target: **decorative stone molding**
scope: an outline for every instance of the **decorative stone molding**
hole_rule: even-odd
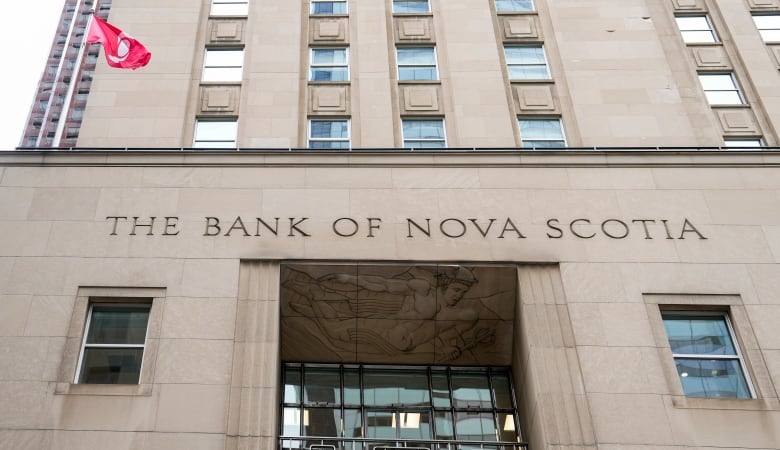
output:
[[[422,42],[429,43],[433,43],[434,39],[433,27],[431,17],[394,17],[396,34],[396,43]]]
[[[232,44],[243,42],[244,28],[245,20],[211,20],[210,23],[209,44],[229,43]]]
[[[504,41],[529,40],[542,40],[540,32],[541,28],[537,22],[538,18],[534,15],[523,15],[521,16],[509,16],[501,17],[501,23],[503,31]]]
[[[706,5],[703,0],[672,0],[672,3],[675,10],[681,12],[702,12],[707,10]]]
[[[770,48],[778,64],[779,67],[780,65],[780,46],[770,46]]]
[[[730,69],[732,67],[727,54],[723,48],[718,46],[713,47],[695,47],[691,48],[692,53],[698,69],[719,69],[717,70]]]
[[[350,95],[349,86],[343,85],[336,86],[309,86],[309,115],[324,115],[336,113],[340,115],[349,114],[350,106]]]
[[[333,43],[344,44],[348,43],[348,18],[328,18],[326,19],[312,19],[310,22],[310,43],[322,44],[325,43]]]
[[[760,134],[760,128],[751,110],[747,108],[726,108],[714,110],[716,115],[722,128],[724,135],[729,136],[754,136]]]
[[[438,115],[443,114],[440,99],[440,85],[402,85],[400,90],[401,92],[401,114],[429,114]]]
[[[750,7],[757,10],[776,10],[780,9],[780,0],[748,0]]]
[[[200,113],[209,114],[217,114],[221,113],[228,114],[235,114],[238,112],[240,93],[240,86],[202,86],[200,94]]]
[[[518,110],[524,113],[543,112],[548,113],[557,112],[557,107],[554,98],[553,90],[551,85],[516,85],[514,88],[517,105]]]

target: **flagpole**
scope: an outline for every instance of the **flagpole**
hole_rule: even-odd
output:
[[[80,82],[80,76],[77,80],[76,77],[81,75],[82,71],[82,65],[87,46],[86,42],[96,9],[100,1],[96,0],[92,8],[88,17],[78,54],[74,65],[74,69],[71,76],[71,80],[64,101],[57,126],[52,147],[59,147],[62,140],[62,136],[64,132],[68,117],[72,112],[70,107],[73,97],[76,88]],[[71,26],[77,21],[74,19]]]

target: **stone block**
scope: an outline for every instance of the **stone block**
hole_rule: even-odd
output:
[[[722,108],[713,110],[723,131],[724,135],[729,136],[745,136],[752,137],[760,134],[760,128],[751,109],[746,108],[736,109],[730,109]]]
[[[348,43],[348,19],[344,17],[342,18],[314,19],[310,20],[310,34],[309,38],[311,43],[321,44],[326,43],[333,43],[344,44]]]
[[[234,115],[238,113],[240,98],[240,86],[210,86],[201,86],[200,91],[200,115],[206,115],[220,113]]]
[[[397,43],[421,42],[430,43],[434,42],[434,37],[433,26],[431,17],[394,17],[395,29],[395,38]]]
[[[675,444],[675,440],[670,426],[662,396],[646,394],[588,394],[595,429],[595,433],[601,442],[641,444],[654,446]]]
[[[536,112],[553,113],[557,113],[557,106],[554,97],[552,85],[513,85],[516,96],[518,110],[524,113],[532,113]]]
[[[161,338],[168,338],[179,339],[183,338],[196,339],[233,339],[236,319],[236,300],[228,298],[176,298],[166,297],[164,316],[165,320],[162,325]]]
[[[241,19],[211,19],[209,23],[210,28],[209,39],[210,44],[228,43],[230,44],[241,43],[244,38],[244,28],[246,21]]]
[[[155,381],[160,383],[214,385],[229,385],[233,345],[232,340],[178,339],[160,339],[159,344],[159,357],[156,359],[157,363]]]
[[[436,85],[402,85],[401,90],[402,103],[401,106],[402,110],[401,114],[421,114],[425,113],[432,114],[444,114],[439,100],[440,96],[440,86]]]
[[[671,0],[674,7],[676,11],[683,12],[694,12],[706,11],[706,5],[703,0]]]
[[[155,423],[155,430],[163,432],[226,433],[229,387],[219,385],[165,384],[160,386],[159,403]]]
[[[704,70],[712,69],[719,70],[727,70],[731,69],[731,64],[727,55],[723,47],[717,46],[711,47],[695,47],[691,48],[693,58],[697,65],[697,69]]]
[[[503,31],[503,35],[504,41],[531,40],[536,41],[542,39],[540,31],[541,28],[538,23],[538,17],[534,15],[525,15],[521,16],[503,16],[499,18]]]
[[[327,86],[309,85],[309,115],[329,115],[336,114],[342,116],[348,116],[350,113],[350,86]]]

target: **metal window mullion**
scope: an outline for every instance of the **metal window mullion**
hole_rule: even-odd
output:
[[[733,359],[741,359],[737,354],[731,355],[718,355],[696,354],[679,354],[673,353],[673,357],[676,358],[701,359],[720,359],[724,360]]]
[[[88,314],[85,327],[83,332],[84,334],[78,359],[77,364],[77,368],[74,379],[74,384],[78,384],[82,369],[83,359],[86,348],[87,337],[91,325],[92,315],[94,304],[89,306]]]
[[[146,344],[97,344],[85,343],[85,347],[90,348],[144,348]]]
[[[730,336],[737,355],[740,368],[745,378],[748,389],[752,398],[757,398],[757,396],[750,374],[744,361],[742,352],[729,316],[727,313],[723,315]]]

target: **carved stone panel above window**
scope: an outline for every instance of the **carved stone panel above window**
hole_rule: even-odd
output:
[[[434,40],[433,26],[430,17],[395,17],[396,41],[398,43],[421,42],[432,43]]]
[[[340,18],[312,19],[310,23],[310,42],[319,44],[328,43],[333,43],[344,44],[348,42],[348,19],[344,17]]]
[[[731,65],[728,56],[723,48],[718,46],[719,47],[714,47],[692,48],[691,50],[698,69],[731,69]]]
[[[443,114],[440,100],[440,86],[436,85],[405,85],[401,87],[401,114],[433,114],[438,115]]]
[[[554,99],[553,90],[550,85],[523,85],[514,87],[518,110],[523,113],[528,113],[539,112],[550,113],[557,112],[557,107]]]
[[[719,109],[715,111],[723,130],[724,135],[729,136],[754,136],[760,133],[760,129],[756,120],[751,110],[747,108],[740,108],[736,109]]]
[[[233,115],[238,113],[240,86],[201,86],[201,92],[200,113],[205,114],[217,114],[221,113]]]
[[[350,111],[349,90],[349,86],[309,86],[310,101],[309,108],[309,115],[327,115],[331,114],[348,115]]]
[[[537,22],[537,16],[533,15],[524,15],[522,16],[511,16],[501,17],[501,22],[505,41],[528,40],[541,40],[540,29]]]
[[[244,28],[245,20],[210,20],[210,26],[209,43],[213,44],[224,43],[228,43],[232,44],[239,43],[243,41]]]
[[[780,9],[780,0],[748,0],[750,7],[757,10],[776,10]]]
[[[702,12],[707,10],[705,2],[702,0],[672,0],[672,3],[676,11],[683,12]]]

